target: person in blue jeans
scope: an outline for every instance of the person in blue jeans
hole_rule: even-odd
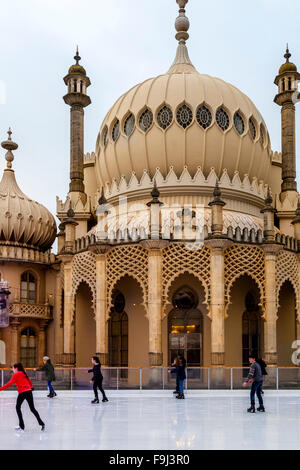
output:
[[[179,392],[177,396],[175,397],[178,399],[183,399],[185,398],[184,393],[184,381],[186,378],[185,367],[186,369],[186,361],[184,357],[180,355],[179,355],[176,360],[177,361],[174,361],[176,364],[175,368],[171,370],[171,373],[176,373],[176,377],[178,384],[179,388]]]
[[[256,361],[256,357],[253,355],[249,355],[249,361],[251,365],[250,368],[249,373],[246,379],[243,384],[245,388],[249,382],[251,385],[251,389],[250,396],[251,406],[246,410],[251,413],[255,413],[255,394],[256,394],[259,402],[259,406],[256,410],[260,412],[265,412],[264,404],[263,402],[262,395],[263,377],[261,368],[260,364]]]
[[[49,391],[49,395],[46,395],[50,398],[54,398],[57,395],[52,385],[52,382],[56,380],[54,368],[49,357],[44,355],[43,359],[44,365],[36,370],[37,371],[44,371],[46,375],[47,383]]]

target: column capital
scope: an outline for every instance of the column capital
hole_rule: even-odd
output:
[[[87,249],[96,255],[104,255],[110,251],[111,247],[112,246],[104,243],[97,243],[93,245],[90,245]]]
[[[72,262],[73,258],[74,255],[68,254],[62,254],[57,257],[66,265],[70,264]]]
[[[205,240],[204,244],[213,250],[224,250],[232,246],[234,243],[233,241],[227,238],[223,238],[215,237],[214,238],[210,238]]]
[[[271,255],[276,256],[278,252],[282,251],[283,249],[283,245],[274,243],[266,243],[262,245],[263,250],[264,250],[267,255]]]
[[[144,240],[139,243],[150,251],[155,250],[161,250],[165,248],[169,245],[170,242],[167,240],[154,240],[148,239],[150,240]]]

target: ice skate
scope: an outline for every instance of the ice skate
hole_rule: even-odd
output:
[[[91,404],[99,404],[99,399],[95,398],[95,399],[91,401]]]
[[[251,405],[251,407],[247,409],[247,412],[251,413],[255,413],[255,406],[253,405]]]
[[[41,431],[44,432],[45,430],[45,424],[41,425]]]
[[[260,405],[257,409],[257,411],[261,412],[265,412],[265,409],[263,405]]]
[[[15,431],[20,433],[24,433],[24,429],[23,429],[18,426],[16,428],[15,426]]]
[[[107,397],[104,397],[102,400],[102,402],[108,402],[109,401]]]

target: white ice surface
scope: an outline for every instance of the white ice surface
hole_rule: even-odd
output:
[[[18,424],[15,408],[16,392],[0,392],[0,449],[63,449],[67,450],[80,449],[136,450],[140,449],[169,450],[204,449],[300,449],[300,391],[266,391],[264,398],[267,412],[250,414],[245,411],[249,405],[249,391],[193,391],[188,393],[185,400],[174,399],[171,391],[107,391],[109,402],[91,406],[92,392],[58,392],[58,398],[48,399],[45,392],[34,392],[35,405],[46,425],[46,430],[43,434],[25,402],[22,408],[26,429],[24,434],[17,434],[13,428]]]

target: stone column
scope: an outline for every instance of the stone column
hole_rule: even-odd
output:
[[[38,354],[37,361],[38,359],[38,364],[41,365],[43,364],[43,358],[46,354],[46,329],[48,322],[46,321],[41,321],[39,326],[38,345]]]
[[[20,322],[18,319],[12,318],[14,319],[11,319],[10,327],[11,335],[11,341],[10,360],[12,366],[15,363],[19,362],[19,330]]]
[[[277,253],[282,249],[282,245],[268,244],[264,245],[265,257],[265,287],[266,291],[265,308],[265,312],[264,317],[265,321],[264,326],[264,358],[268,365],[277,365],[277,331],[276,327],[278,304],[277,306],[276,285],[276,263]]]
[[[141,242],[148,250],[148,308],[149,330],[149,364],[152,366],[161,366],[163,362],[162,343],[162,249],[168,245],[168,242],[163,240],[149,240]]]
[[[89,249],[95,253],[96,259],[96,310],[95,314],[96,320],[96,351],[102,365],[109,365],[108,342],[108,323],[106,307],[106,254],[110,248],[107,244],[98,245],[90,246]]]
[[[282,192],[289,191],[297,191],[296,174],[296,154],[295,147],[296,149],[295,138],[295,107],[292,101],[288,101],[283,103],[282,108]]]
[[[74,301],[72,293],[72,256],[68,255],[61,256],[64,264],[64,331],[64,351],[62,359],[63,364],[67,366],[71,366],[76,364],[75,346],[74,329],[73,319]]]
[[[71,108],[71,115],[70,124],[71,132],[70,141],[71,147],[70,170],[70,192],[84,192],[84,186],[83,179],[84,181],[83,169],[84,147],[84,110],[82,106],[75,103]]]
[[[206,240],[205,244],[211,248],[211,286],[209,316],[211,320],[211,365],[216,366],[222,366],[225,362],[225,295],[224,286],[225,282],[224,275],[224,250],[233,244],[231,240],[219,238],[214,238]]]

